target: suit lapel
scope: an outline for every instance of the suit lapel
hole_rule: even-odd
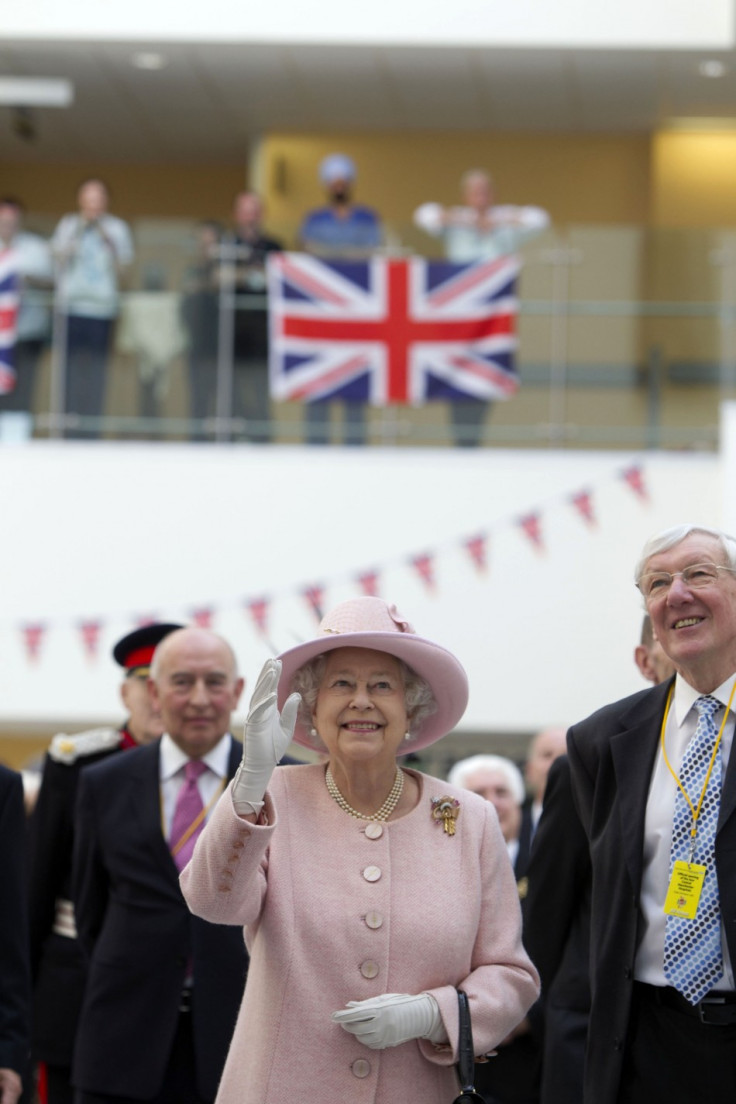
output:
[[[669,682],[655,688],[621,718],[622,730],[611,739],[611,749],[616,777],[621,821],[620,829],[624,850],[623,858],[627,866],[633,887],[639,887],[642,873],[644,826],[648,793],[669,684]]]
[[[137,783],[140,788],[135,799],[135,811],[141,831],[166,875],[178,888],[178,872],[169,850],[168,844],[163,834],[160,777],[160,740],[154,743],[142,749],[137,762]]]

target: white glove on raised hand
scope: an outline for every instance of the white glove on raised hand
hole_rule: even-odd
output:
[[[436,1043],[447,1042],[447,1037],[436,1000],[429,994],[423,993],[418,995],[386,994],[359,1002],[348,1002],[347,1008],[333,1013],[332,1019],[370,1049],[382,1049],[395,1046],[413,1039],[424,1038]]]
[[[234,779],[232,794],[234,808],[239,815],[259,814],[263,806],[263,798],[273,770],[283,756],[292,739],[300,700],[299,693],[294,693],[287,699],[280,715],[277,706],[277,690],[281,672],[281,660],[270,659],[264,664],[255,686],[245,724],[243,758]]]

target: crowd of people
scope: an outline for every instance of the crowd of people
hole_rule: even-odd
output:
[[[110,191],[103,180],[90,178],[79,185],[75,211],[62,217],[49,240],[23,229],[23,203],[14,197],[0,198],[0,253],[12,258],[19,279],[20,302],[11,375],[0,377],[0,412],[33,412],[40,358],[52,339],[61,356],[56,386],[65,436],[99,437],[106,406],[115,327],[135,253],[129,224],[112,213]],[[194,227],[194,255],[182,278],[179,318],[186,350],[190,436],[196,440],[207,436],[214,417],[233,422],[232,438],[267,443],[273,434],[269,388],[266,262],[269,254],[285,249],[287,243],[265,231],[263,201],[254,191],[242,191],[234,197],[230,226],[206,219]],[[429,236],[441,239],[447,259],[462,264],[510,254],[549,225],[549,216],[539,208],[495,204],[490,175],[476,169],[462,177],[462,206],[421,205],[414,214],[415,225]],[[324,158],[318,171],[326,202],[303,216],[294,246],[323,259],[358,260],[387,247],[385,228],[376,210],[355,200],[357,169],[352,158],[338,152]],[[450,403],[455,444],[479,445],[490,403],[470,398]],[[331,441],[331,401],[318,398],[305,404],[305,442],[322,445]],[[349,444],[365,444],[367,432],[365,402],[344,400],[344,441]]]
[[[457,1092],[461,990],[469,1000],[477,1092],[487,1104],[666,1104],[674,1098],[728,1104],[736,1092],[736,910],[730,866],[736,818],[732,701],[736,687],[736,539],[707,526],[679,525],[649,539],[634,572],[647,611],[633,658],[650,686],[567,728],[546,727],[533,738],[523,767],[501,756],[480,754],[454,763],[446,780],[416,769],[422,750],[454,731],[468,703],[468,678],[454,654],[416,632],[394,606],[371,596],[346,601],[324,616],[316,636],[266,661],[251,695],[242,744],[231,735],[231,718],[245,687],[232,649],[225,639],[201,627],[154,623],[126,635],[114,649],[127,716],[124,726],[53,738],[33,813],[26,817],[20,776],[0,769],[0,865],[5,879],[0,968],[0,1101],[59,1104],[279,1104],[286,1099],[449,1102]]]

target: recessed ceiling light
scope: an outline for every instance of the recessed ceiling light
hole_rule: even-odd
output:
[[[165,68],[168,63],[166,58],[163,54],[152,51],[139,51],[132,55],[131,60],[131,64],[137,68],[152,71],[159,70]]]
[[[74,98],[74,88],[70,81],[63,79],[0,77],[0,104],[4,105],[28,107],[69,107]]]
[[[726,66],[724,62],[714,59],[707,59],[700,62],[698,68],[699,72],[702,76],[707,78],[716,79],[724,76],[726,72]]]

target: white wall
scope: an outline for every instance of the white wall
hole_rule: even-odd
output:
[[[727,492],[721,483],[725,465],[718,456],[693,453],[632,455],[599,452],[312,449],[283,447],[34,442],[0,447],[0,576],[5,582],[0,622],[0,720],[35,719],[63,725],[118,720],[119,671],[110,658],[111,645],[145,614],[188,621],[194,608],[213,607],[215,628],[232,641],[251,687],[269,649],[242,604],[263,594],[271,596],[269,639],[278,650],[312,635],[317,625],[300,591],[315,581],[326,586],[326,607],[360,592],[356,577],[365,569],[379,569],[382,592],[426,635],[456,651],[470,674],[471,700],[463,727],[528,731],[548,722],[571,722],[604,702],[643,686],[631,660],[643,613],[631,572],[640,547],[651,532],[684,519],[735,527],[736,432],[731,432]],[[89,617],[103,623],[97,661],[84,655],[78,624]],[[40,657],[30,662],[23,644],[21,625],[38,620],[46,625]],[[489,570],[480,574],[462,544],[481,531],[488,536]],[[538,553],[519,527],[518,518],[531,511],[540,516],[546,551]],[[408,560],[430,551],[436,564],[436,590],[430,594]],[[591,527],[570,503],[571,494],[589,489],[597,522]],[[640,465],[649,498],[638,497],[620,474],[634,463]],[[724,412],[724,423],[736,430],[736,414]]]
[[[273,42],[340,44],[378,43],[446,46],[460,43],[471,46],[636,48],[729,49],[733,44],[733,13],[731,0],[623,0],[614,4],[597,0],[518,0],[510,3],[493,0],[461,0],[452,5],[427,4],[425,0],[375,0],[370,4],[347,4],[342,0],[320,0],[308,5],[299,0],[278,0],[270,4],[244,4],[235,0],[211,0],[207,5],[183,5],[177,0],[130,0],[126,3],[82,0],[64,6],[56,0],[36,0],[31,4],[4,5],[1,38],[62,38],[83,40]]]

